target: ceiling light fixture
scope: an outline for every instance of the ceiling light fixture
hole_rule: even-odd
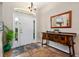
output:
[[[36,11],[36,7],[35,9],[33,2],[31,2],[29,7],[28,8],[30,12],[35,12]]]

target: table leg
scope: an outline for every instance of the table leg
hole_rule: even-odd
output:
[[[69,55],[72,56],[71,53],[71,46],[69,46]]]
[[[72,40],[72,49],[73,55],[71,56],[75,56],[74,44],[73,39]]]
[[[43,46],[43,38],[42,40],[42,48]]]
[[[75,56],[75,52],[74,47],[73,37],[72,36],[70,42],[71,40],[70,44],[71,42],[71,48],[70,46],[71,50],[71,56],[75,57],[73,56]]]

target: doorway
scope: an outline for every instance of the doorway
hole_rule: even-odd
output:
[[[36,17],[34,15],[20,12],[15,11],[13,14],[13,29],[15,33],[15,37],[14,35],[15,39],[13,41],[13,47],[11,48],[14,48],[28,44],[32,43],[35,39],[36,41]]]

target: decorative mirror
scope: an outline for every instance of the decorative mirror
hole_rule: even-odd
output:
[[[71,23],[72,15],[72,11],[69,11],[56,15],[50,17],[51,23],[51,28],[71,28]]]

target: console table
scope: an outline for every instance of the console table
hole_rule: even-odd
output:
[[[53,41],[64,45],[69,47],[69,55],[71,56],[75,56],[74,44],[74,40],[76,36],[76,33],[72,33],[62,32],[56,32],[49,31],[45,32],[42,32],[42,45],[44,45],[43,40],[46,40],[46,43],[45,44],[46,46],[48,41]]]

